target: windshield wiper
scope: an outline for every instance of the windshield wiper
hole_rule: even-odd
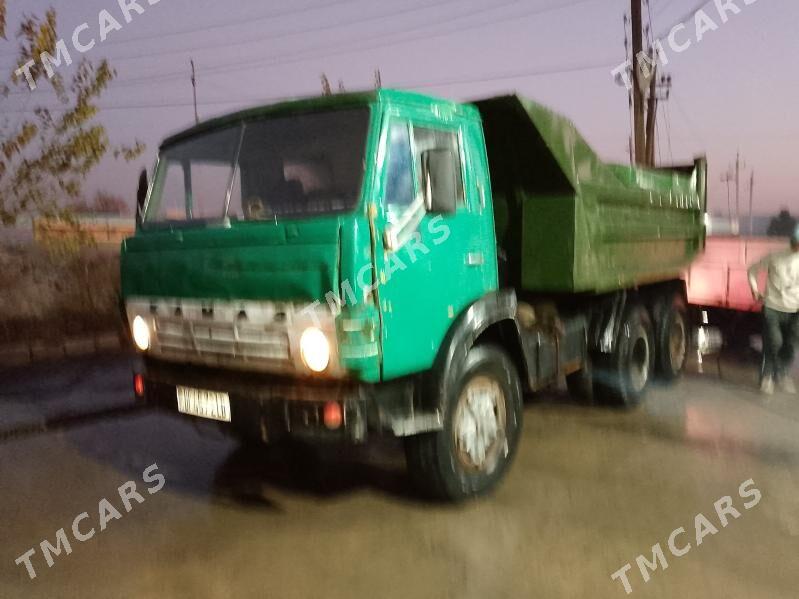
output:
[[[225,207],[223,219],[223,226],[230,227],[229,211],[233,190],[239,170],[239,163],[246,127],[246,123],[242,122],[239,142],[236,150],[232,172],[229,181],[226,193],[225,202]]]

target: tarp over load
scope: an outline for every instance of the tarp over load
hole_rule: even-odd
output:
[[[533,292],[604,292],[678,277],[703,247],[705,233],[704,216],[706,205],[706,161],[700,158],[690,167],[667,169],[644,169],[603,163],[570,121],[533,102],[517,96],[505,96],[475,102],[483,118],[491,172],[498,242],[507,259],[505,266],[506,282],[518,289]]]

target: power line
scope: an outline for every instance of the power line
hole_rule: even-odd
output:
[[[314,34],[337,29],[343,26],[362,24],[391,19],[408,14],[453,4],[462,4],[462,0],[448,0],[436,3],[425,2],[390,13],[375,15],[333,23],[292,31],[286,31],[268,36],[268,42],[300,35]],[[256,37],[246,40],[238,40],[233,43],[226,41],[214,44],[207,44],[175,50],[157,51],[131,56],[109,59],[118,62],[131,61],[154,57],[161,57],[186,53],[211,50],[222,48],[233,48],[265,41],[265,34],[261,33]],[[518,2],[519,0],[498,5],[500,7]],[[495,6],[487,10],[498,8]]]
[[[309,48],[305,52],[288,54],[265,60],[257,60],[244,63],[238,62],[217,65],[202,71],[205,76],[221,72],[230,73],[262,67],[291,64],[304,61],[317,56],[316,51],[320,51],[326,57],[367,50],[386,48],[414,41],[435,39],[485,27],[551,12],[590,2],[596,0],[572,0],[559,5],[530,10],[523,13],[499,18],[494,20],[468,24],[449,31],[426,33],[408,36],[398,40],[384,41],[387,34],[377,34],[361,39],[358,43],[373,39],[379,43],[355,46],[345,45],[331,48],[325,45]],[[180,76],[184,71],[176,71],[148,76],[122,80],[113,87],[118,88],[145,82],[155,82]],[[496,9],[495,6],[460,15],[455,20],[480,14]],[[416,27],[404,32],[398,32],[391,35],[401,35],[405,33],[412,33],[420,28]],[[526,0],[514,0],[506,5],[517,4]]]
[[[229,28],[244,25],[253,24],[287,16],[293,16],[324,9],[357,2],[359,0],[333,0],[321,4],[283,11],[278,11],[258,17],[252,17],[226,23],[210,25],[202,27],[135,37],[122,40],[110,40],[103,43],[103,47],[124,45],[138,42],[154,40],[162,41],[166,38],[180,36]],[[0,53],[0,58],[17,57],[15,53]]]
[[[275,66],[300,62],[319,56],[339,55],[364,49],[372,49],[412,41],[453,34],[473,27],[468,27],[447,32],[416,35],[408,38],[385,42],[387,36],[405,36],[419,31],[420,26],[416,25],[390,34],[378,33],[363,37],[355,43],[374,41],[381,42],[365,47],[359,46],[353,47],[349,42],[342,44],[318,44],[299,52],[293,52],[274,56],[267,60],[264,66]],[[134,86],[144,83],[154,83],[168,81],[183,75],[183,70],[123,79],[112,84],[110,90]],[[463,12],[449,22],[457,21],[495,11],[495,10],[518,4],[524,4],[527,0],[511,0],[500,4]],[[226,71],[237,71],[250,68],[250,65],[265,61],[257,61],[244,64],[239,62],[216,65],[202,72],[205,75]],[[418,6],[414,8],[407,8],[397,12],[370,17],[361,21],[381,20],[419,11]],[[538,14],[594,0],[574,0],[564,6],[559,6],[535,9],[529,14]],[[443,6],[459,1],[457,0],[446,0],[433,5],[426,5],[431,8]],[[422,25],[421,29],[437,28],[441,24]],[[491,25],[493,22],[483,22],[475,26]],[[528,15],[524,15],[509,17],[514,19]],[[16,95],[20,92],[13,92],[9,95]],[[328,26],[317,29],[332,28]],[[509,20],[505,18],[497,22]],[[304,32],[311,33],[312,29]]]
[[[661,2],[660,2],[658,7],[656,10],[656,15],[660,15],[672,4],[674,0],[665,0]]]
[[[679,111],[685,120],[690,132],[693,136],[695,140],[699,142],[703,146],[707,145],[705,142],[701,133],[688,113],[684,108],[677,95],[672,93],[670,98],[674,99]]]
[[[690,19],[694,18],[696,14],[706,6],[712,0],[700,0],[698,5],[680,18],[674,21],[669,27],[664,29],[661,33],[658,34],[657,39],[661,39],[667,35],[677,26],[684,23]]]
[[[317,33],[323,31],[335,29],[343,25],[360,24],[397,17],[411,12],[453,4],[459,0],[447,0],[433,4],[417,5],[394,12],[362,18],[341,23],[318,26],[290,32],[285,32],[269,37],[269,41],[299,35]],[[218,44],[194,46],[179,50],[157,51],[130,56],[113,58],[106,58],[111,62],[116,63],[125,61],[182,54],[205,50],[236,47],[265,40],[262,33],[258,38],[245,42],[225,42]],[[169,80],[182,73],[182,71],[175,71],[159,75],[138,77],[131,80],[124,79],[114,85],[114,88],[126,87],[129,82]],[[238,24],[247,24],[260,21],[270,17],[248,21]],[[522,0],[513,0],[499,6],[517,3]],[[291,53],[276,57],[277,58],[295,56]],[[221,25],[210,29],[229,27],[233,25]],[[143,38],[137,38],[137,42],[152,38],[147,36]],[[326,7],[337,4],[333,2],[322,6]],[[284,14],[293,14],[301,11],[285,12]],[[356,0],[344,0],[344,3],[352,2]],[[191,30],[192,33],[204,30]],[[9,95],[15,95],[19,92],[13,92]],[[319,49],[324,49],[324,43]],[[485,12],[485,9],[476,12]],[[183,35],[188,32],[176,34]]]
[[[610,68],[614,65],[614,61],[605,61],[600,63],[562,67],[553,67],[514,71],[493,75],[487,75],[476,78],[458,78],[448,79],[432,82],[405,82],[394,84],[397,88],[420,89],[475,83],[485,83],[503,80],[531,77],[548,76]],[[136,104],[105,106],[97,107],[102,111],[167,108],[184,108],[192,105],[191,101],[180,102],[149,104]],[[245,104],[249,103],[258,104],[263,104],[293,99],[298,96],[279,96],[232,100],[206,101],[197,103],[202,106]],[[67,110],[59,107],[54,106],[46,108],[52,111]],[[6,111],[11,114],[20,111]]]

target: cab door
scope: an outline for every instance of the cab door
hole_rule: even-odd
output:
[[[468,306],[489,290],[496,288],[496,258],[491,210],[485,204],[485,189],[480,187],[481,179],[487,182],[484,153],[470,151],[475,135],[468,123],[455,121],[443,123],[430,119],[402,116],[385,118],[382,134],[382,166],[379,177],[381,202],[376,221],[377,238],[375,259],[382,321],[382,373],[385,380],[430,369],[451,324]],[[427,151],[451,150],[457,162],[456,207],[453,213],[441,214],[431,212],[424,189],[423,166]]]

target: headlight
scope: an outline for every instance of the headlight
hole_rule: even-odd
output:
[[[302,334],[300,341],[300,351],[303,362],[311,371],[319,373],[323,372],[328,366],[330,362],[330,344],[325,334],[317,328],[312,327],[305,330]]]
[[[132,326],[132,335],[136,347],[142,351],[147,351],[150,347],[151,336],[149,327],[144,318],[140,316],[136,316],[133,321]]]

